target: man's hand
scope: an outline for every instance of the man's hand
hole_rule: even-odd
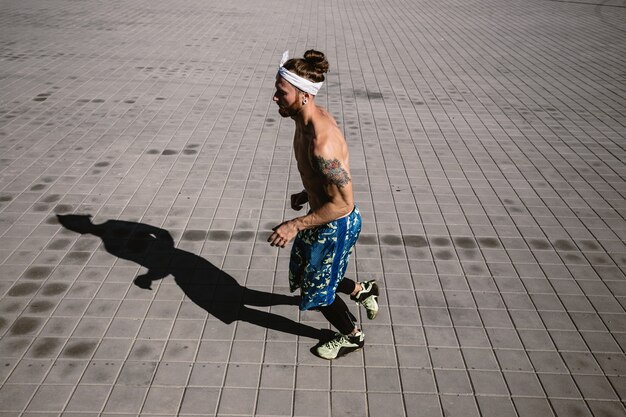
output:
[[[298,231],[295,220],[290,220],[284,222],[277,226],[272,229],[274,231],[267,241],[270,242],[271,246],[278,246],[283,248],[297,235]]]
[[[291,195],[291,208],[294,210],[298,211],[302,209],[303,205],[309,201],[308,197],[308,193],[306,191],[302,191],[302,192],[294,194]]]

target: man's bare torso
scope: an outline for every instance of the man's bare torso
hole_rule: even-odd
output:
[[[317,168],[319,161],[313,161],[312,149],[315,143],[331,149],[333,158],[326,162],[333,164],[337,161],[350,177],[348,148],[343,135],[334,119],[325,109],[317,107],[318,115],[308,127],[296,127],[294,139],[294,152],[303,185],[308,194],[309,202],[311,210],[316,210],[329,200],[329,192],[339,192],[348,205],[354,205],[352,187],[352,181],[348,182],[338,190],[329,190],[329,187],[337,187],[327,181]]]

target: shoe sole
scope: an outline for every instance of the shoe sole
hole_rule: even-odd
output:
[[[371,314],[367,314],[367,318],[370,320],[374,320],[377,316],[379,311],[380,310],[367,310],[368,313],[371,311],[372,313],[370,318],[370,315]],[[378,297],[377,295],[373,296],[376,297],[375,299],[378,306]]]
[[[375,281],[372,285],[372,289],[370,297],[375,297],[376,304],[378,305],[379,290],[378,286],[376,282]],[[378,314],[379,309],[378,311],[377,309],[376,312],[375,310],[370,318],[370,314],[367,314],[367,319],[371,320],[375,319]],[[372,310],[368,310],[368,312],[370,311]]]

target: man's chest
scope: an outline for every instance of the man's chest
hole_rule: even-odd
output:
[[[311,140],[301,135],[296,135],[294,138],[294,152],[297,163],[298,168],[301,174],[313,175],[315,170],[314,169],[312,154],[312,149]]]

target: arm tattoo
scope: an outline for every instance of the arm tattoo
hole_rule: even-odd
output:
[[[319,171],[326,180],[327,181],[341,188],[349,183],[350,183],[351,179],[347,172],[343,168],[340,161],[337,159],[327,160],[320,156],[315,157],[316,166]]]

